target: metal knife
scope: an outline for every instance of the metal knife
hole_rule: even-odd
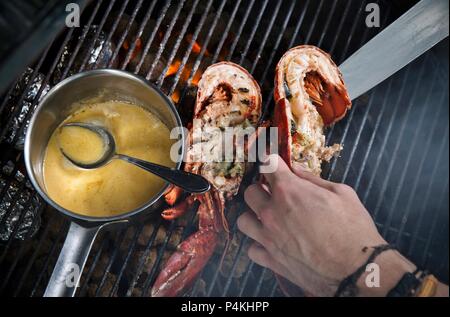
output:
[[[389,77],[427,51],[449,35],[449,0],[422,0],[381,32],[345,61],[340,67],[351,99],[355,99]]]

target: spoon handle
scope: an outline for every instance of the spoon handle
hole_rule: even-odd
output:
[[[187,172],[180,170],[170,168],[146,161],[135,158],[125,155],[121,154],[117,154],[116,157],[123,160],[135,165],[156,175],[162,178],[170,183],[175,185],[183,189],[188,192],[193,193],[202,193],[206,192],[210,190],[210,183],[203,177],[197,174]]]

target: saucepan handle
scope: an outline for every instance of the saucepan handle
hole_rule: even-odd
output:
[[[60,254],[43,297],[70,297],[74,296],[80,280],[81,274],[85,265],[95,239],[99,231],[104,227],[118,222],[112,222],[93,227],[84,227],[77,223],[72,222]],[[119,222],[124,222],[123,220]]]

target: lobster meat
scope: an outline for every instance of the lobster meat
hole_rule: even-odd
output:
[[[328,147],[325,144],[324,128],[342,119],[351,107],[351,102],[342,78],[340,71],[329,55],[316,47],[308,45],[301,45],[288,50],[281,58],[276,69],[274,99],[275,97],[274,125],[279,128],[278,136],[279,154],[290,166],[294,160],[299,163],[308,170],[315,174],[320,175],[322,161],[329,161],[343,149],[339,143]]]
[[[167,220],[172,220],[182,215],[195,203],[199,203],[197,213],[199,221],[198,230],[179,245],[174,253],[165,264],[154,284],[151,292],[151,296],[175,296],[180,295],[190,287],[192,283],[211,257],[218,243],[221,232],[228,230],[226,220],[224,215],[225,203],[237,194],[246,166],[245,162],[233,157],[231,161],[223,159],[222,146],[222,135],[224,130],[231,129],[237,133],[241,130],[251,127],[256,128],[261,116],[261,94],[259,86],[252,76],[244,68],[230,62],[221,62],[208,67],[203,74],[198,84],[197,98],[194,110],[194,120],[187,137],[187,148],[184,169],[189,172],[200,174],[208,180],[212,185],[211,191],[200,195],[189,195],[177,204],[183,193],[181,189],[174,187],[165,195],[166,201],[172,207],[162,212],[162,217]],[[245,145],[235,142],[234,147],[248,146],[248,141]],[[201,135],[196,132],[196,127],[200,127]],[[235,148],[234,153],[239,151],[244,149]]]

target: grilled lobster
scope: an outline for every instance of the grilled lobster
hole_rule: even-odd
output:
[[[236,131],[251,127],[256,128],[261,115],[261,96],[260,89],[257,83],[247,71],[238,65],[228,62],[221,62],[207,68],[198,84],[198,89],[196,103],[194,111],[194,124],[189,131],[187,141],[187,153],[184,170],[202,175],[212,184],[212,190],[206,194],[196,195],[190,195],[176,205],[182,194],[182,189],[174,187],[166,195],[166,202],[174,207],[162,211],[162,217],[167,220],[172,220],[180,216],[197,201],[199,205],[197,212],[199,220],[199,229],[180,244],[174,254],[168,259],[156,280],[151,292],[151,296],[175,296],[180,295],[189,288],[196,277],[207,263],[217,245],[220,234],[228,227],[224,216],[225,202],[237,194],[246,167],[246,163],[233,157],[231,161],[224,160],[220,150],[223,130],[231,128]],[[195,122],[200,126],[202,134],[198,136],[195,130]],[[234,147],[242,147],[242,144],[235,143]],[[235,153],[242,149],[235,148]]]
[[[339,70],[328,54],[316,47],[307,45],[303,45],[288,50],[280,60],[277,66],[275,80],[275,89],[274,94],[276,107],[274,113],[274,125],[279,128],[278,137],[279,151],[280,155],[290,166],[294,160],[315,174],[320,175],[322,161],[328,161],[343,148],[339,143],[329,147],[325,145],[324,127],[331,125],[344,117],[347,111],[352,105]]]
[[[274,97],[275,101],[275,107],[273,119],[273,125],[278,127],[278,148],[279,154],[290,167],[294,161],[298,163],[308,170],[317,175],[321,175],[321,166],[323,161],[327,162],[342,150],[342,146],[338,143],[328,147],[325,144],[324,128],[342,119],[351,107],[351,102],[339,70],[328,54],[316,47],[307,45],[303,45],[288,50],[281,58],[276,68]],[[301,289],[284,278],[277,275],[277,279],[281,288],[286,295],[291,296],[305,295]]]

